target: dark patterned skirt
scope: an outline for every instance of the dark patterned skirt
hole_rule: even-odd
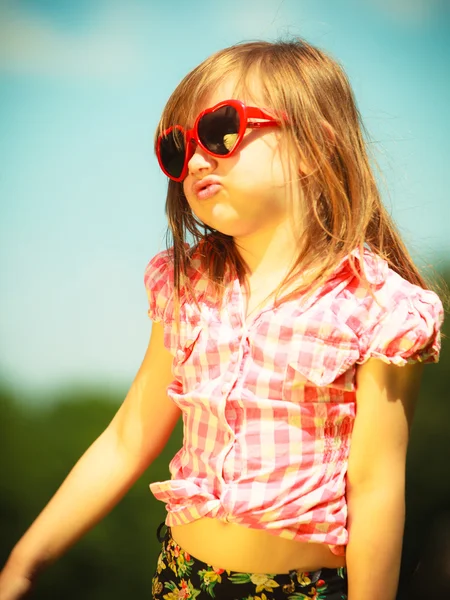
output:
[[[345,568],[330,569],[324,568],[315,571],[305,572],[294,570],[282,574],[264,573],[250,573],[225,570],[199,560],[182,549],[173,539],[169,527],[164,535],[159,534],[166,523],[162,522],[158,528],[157,533],[158,540],[163,544],[158,558],[156,570],[152,582],[152,597],[157,600],[207,599],[226,600],[347,600],[347,577]]]

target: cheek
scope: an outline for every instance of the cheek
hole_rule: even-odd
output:
[[[267,191],[284,190],[287,184],[295,177],[295,173],[291,173],[290,165],[281,161],[278,155],[269,154],[268,152],[261,152],[256,156],[247,158],[241,163],[238,176],[241,189],[255,190],[258,189],[262,192]]]
[[[196,200],[194,194],[187,194],[185,189],[185,194],[188,206],[193,216],[195,217],[202,223],[209,226],[212,226],[212,224],[208,218],[208,212],[202,209],[202,204]]]
[[[192,191],[192,185],[194,182],[190,176],[184,180],[183,185],[183,189],[187,204],[194,215],[201,219],[199,212],[199,209],[201,212],[200,204],[196,198],[195,194]]]
[[[278,183],[284,179],[288,172],[287,166],[286,157],[281,155],[280,147],[276,140],[271,138],[267,139],[263,138],[256,141],[251,149],[249,146],[249,152],[243,152],[241,156],[241,165],[242,171],[259,179],[268,182]]]
[[[189,194],[186,192],[189,192],[191,185],[192,187],[191,176],[188,175],[184,180],[182,184],[183,186],[183,191],[185,196],[189,201]]]

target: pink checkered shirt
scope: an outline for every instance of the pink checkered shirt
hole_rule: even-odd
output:
[[[153,482],[149,487],[156,498],[166,503],[168,526],[184,524],[205,516],[260,529],[285,538],[327,544],[335,554],[343,554],[348,540],[345,491],[349,446],[355,415],[355,367],[372,357],[398,365],[417,361],[437,362],[440,349],[440,328],[443,318],[442,303],[436,294],[409,283],[389,268],[385,261],[366,249],[362,261],[358,251],[353,252],[363,266],[380,306],[360,283],[345,258],[325,285],[304,302],[301,297],[282,303],[279,307],[267,306],[248,324],[244,321],[242,291],[237,278],[228,277],[223,305],[219,305],[197,256],[194,264],[197,270],[191,279],[201,311],[193,303],[181,302],[181,325],[178,335],[174,319],[173,290],[173,271],[169,252],[161,252],[150,261],[145,273],[150,319],[164,323],[164,344],[173,355],[173,381],[168,388],[168,395],[182,411],[184,430],[183,445],[170,462],[171,480]]]

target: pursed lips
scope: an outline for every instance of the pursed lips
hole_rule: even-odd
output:
[[[205,199],[210,197],[217,193],[221,187],[221,184],[218,178],[214,177],[208,176],[192,184],[192,189],[193,193],[200,199]]]

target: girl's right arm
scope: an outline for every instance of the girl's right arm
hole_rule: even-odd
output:
[[[163,344],[163,327],[161,323],[153,323],[150,342],[141,366],[123,403],[110,424],[81,457],[50,501],[28,530],[15,546],[0,576],[0,600],[14,600],[23,596],[29,589],[38,572],[57,559],[99,521],[110,512],[144,471],[161,452],[169,438],[181,413],[180,409],[168,398],[166,390],[173,378],[171,373],[172,357]]]

